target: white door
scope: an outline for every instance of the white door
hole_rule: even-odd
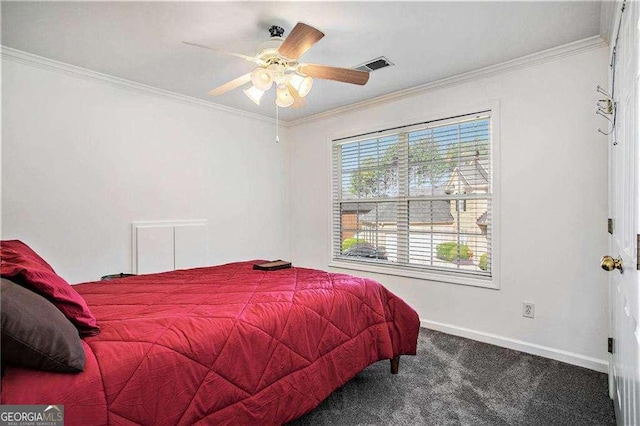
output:
[[[640,287],[637,246],[640,230],[639,202],[640,198],[639,129],[640,117],[638,81],[639,77],[639,4],[634,1],[627,1],[622,17],[616,53],[614,96],[617,107],[616,127],[610,145],[610,209],[613,226],[609,256],[621,260],[622,270],[616,268],[610,272],[610,299],[611,323],[614,346],[611,365],[612,391],[618,425],[640,425]]]

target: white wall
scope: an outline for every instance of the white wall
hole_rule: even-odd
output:
[[[595,116],[595,86],[607,82],[607,49],[602,48],[498,75],[436,90],[280,130],[280,144],[274,144],[274,123],[146,95],[3,59],[2,63],[2,239],[19,238],[34,246],[70,283],[96,279],[105,274],[130,270],[130,222],[139,220],[208,219],[211,264],[255,258],[291,258],[296,265],[327,269],[330,258],[329,237],[330,137],[396,124],[402,124],[497,101],[500,106],[501,188],[500,290],[495,290],[344,270],[349,273],[374,277],[414,306],[424,320],[472,330],[604,360],[608,327],[607,278],[597,261],[607,250],[607,140],[594,130],[605,124]],[[520,316],[523,300],[536,302],[536,319],[530,320]]]
[[[212,264],[259,258],[289,258],[287,183],[288,154],[286,136],[276,145],[274,123],[223,111],[182,103],[38,68],[10,60],[2,60],[2,239],[22,239],[34,247],[60,274],[72,283],[99,279],[102,275],[129,271],[131,266],[131,221],[198,219],[208,219],[210,260]]]
[[[473,330],[498,336],[504,342],[514,339],[530,344],[528,350],[539,344],[557,352],[567,351],[579,356],[605,360],[608,325],[607,276],[599,267],[599,259],[607,250],[607,139],[595,130],[606,123],[595,115],[596,85],[607,83],[607,48],[599,48],[521,69],[396,100],[297,125],[290,129],[291,240],[293,261],[297,265],[326,269],[330,260],[330,161],[329,138],[359,133],[364,130],[414,122],[468,108],[471,113],[476,105],[496,101],[500,104],[501,178],[500,239],[500,286],[497,290],[345,270],[341,272],[373,277],[402,297],[418,311],[422,319]],[[536,319],[522,318],[522,301],[533,301],[536,306]],[[605,369],[604,361],[595,368]]]

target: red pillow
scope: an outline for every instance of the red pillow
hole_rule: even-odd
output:
[[[3,260],[21,259],[26,259],[47,269],[54,273],[53,268],[42,258],[26,244],[19,240],[5,240],[0,242],[0,248]]]
[[[62,278],[56,274],[50,265],[25,244],[18,240],[0,241],[0,275],[37,293],[51,301],[78,329],[81,335],[95,335],[100,332],[95,318],[89,309],[84,299]]]

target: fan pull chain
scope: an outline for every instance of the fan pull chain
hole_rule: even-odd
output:
[[[277,104],[276,105],[276,143],[279,143],[279,108]]]

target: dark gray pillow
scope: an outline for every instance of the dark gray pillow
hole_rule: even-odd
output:
[[[1,312],[1,355],[3,364],[9,364],[49,371],[66,372],[80,372],[84,370],[85,362],[85,353],[78,331],[70,321],[50,302],[41,296],[6,279],[1,278],[1,287],[0,305]]]

